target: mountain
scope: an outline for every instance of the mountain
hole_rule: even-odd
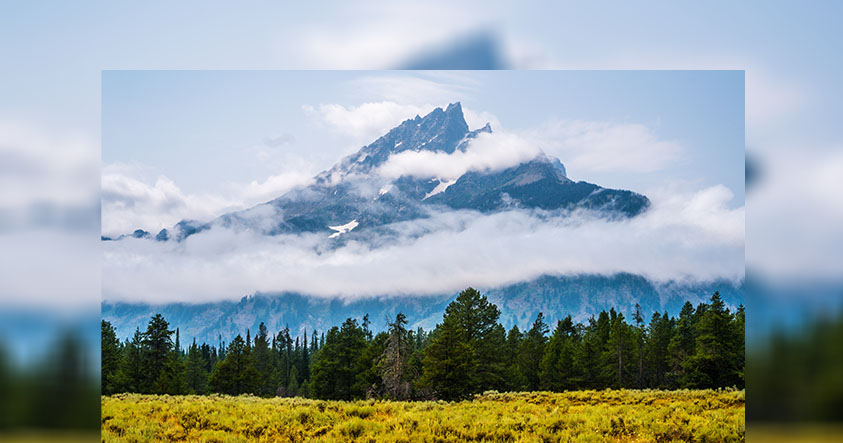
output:
[[[526,162],[501,170],[480,172],[471,170],[453,181],[445,181],[437,177],[419,178],[404,176],[391,180],[383,177],[379,170],[391,156],[408,151],[425,151],[448,154],[466,151],[472,140],[483,134],[493,133],[488,123],[482,128],[470,130],[465,120],[461,105],[458,101],[444,109],[437,108],[425,116],[406,120],[370,144],[314,177],[312,184],[292,190],[270,201],[245,210],[229,213],[207,222],[183,220],[170,229],[165,229],[155,235],[139,230],[133,234],[119,237],[149,238],[161,241],[173,239],[180,240],[214,226],[255,230],[270,235],[286,233],[323,232],[335,237],[351,232],[355,235],[391,223],[427,217],[431,210],[474,210],[486,213],[517,208],[551,210],[592,209],[610,217],[632,217],[647,209],[650,201],[644,196],[630,191],[609,189],[594,184],[569,179],[562,163],[557,159],[541,154]]]
[[[160,305],[103,302],[102,317],[112,323],[122,339],[130,337],[138,327],[143,330],[153,314],[160,313],[170,322],[173,329],[179,327],[183,344],[194,338],[199,342],[217,343],[220,338],[227,341],[249,329],[254,332],[261,322],[265,322],[270,331],[277,331],[288,325],[294,333],[315,330],[322,332],[350,317],[360,320],[368,313],[374,331],[386,329],[386,321],[399,312],[405,313],[411,328],[424,327],[427,331],[441,321],[446,306],[456,297],[456,293],[425,296],[373,297],[347,301],[335,298],[323,298],[294,293],[253,295],[237,301],[198,304],[176,303]],[[677,315],[685,301],[696,303],[708,300],[715,291],[719,291],[728,305],[735,308],[744,302],[743,286],[727,281],[717,281],[704,284],[655,283],[637,275],[618,274],[611,276],[588,275],[576,276],[544,276],[531,281],[513,284],[498,288],[478,288],[501,309],[501,322],[507,329],[516,324],[522,331],[528,328],[540,311],[550,325],[570,314],[577,321],[586,322],[591,315],[614,308],[630,318],[636,303],[640,304],[646,320],[656,311]]]
[[[386,177],[381,170],[391,157],[408,151],[453,154],[466,151],[474,140],[493,133],[489,124],[473,131],[468,127],[459,102],[404,122],[315,177],[310,185],[292,190],[268,202],[207,221],[184,220],[154,235],[141,229],[125,236],[152,241],[178,241],[212,227],[247,229],[269,235],[310,232],[325,235],[325,240],[340,247],[348,239],[377,239],[379,245],[390,243],[395,223],[428,217],[435,211],[465,210],[492,213],[517,209],[543,211],[550,216],[565,217],[570,210],[586,209],[613,220],[637,216],[650,206],[647,197],[628,190],[607,189],[591,183],[572,180],[560,160],[541,154],[520,164],[497,170],[467,172],[451,182],[438,177]],[[326,330],[350,317],[361,318],[368,313],[376,331],[385,327],[386,319],[402,311],[414,327],[432,328],[441,320],[445,307],[457,294],[382,296],[356,299],[322,298],[300,293],[255,294],[236,301],[198,304],[176,303],[161,305],[104,301],[101,316],[113,323],[122,339],[144,327],[153,313],[160,313],[182,332],[181,338],[216,343],[220,336],[225,341],[265,322],[272,332],[288,326],[294,331]],[[478,288],[502,309],[502,324],[526,329],[540,311],[552,322],[569,314],[579,321],[612,307],[630,316],[637,302],[648,316],[658,310],[676,314],[687,299],[695,303],[706,300],[717,290],[732,307],[743,303],[743,286],[724,281],[689,284],[675,282],[657,283],[636,275],[618,274],[614,275],[545,276],[500,287]]]

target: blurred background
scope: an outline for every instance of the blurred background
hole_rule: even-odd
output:
[[[843,417],[843,132],[843,112],[842,2],[646,2],[646,6],[627,2],[544,2],[525,7],[521,2],[319,2],[315,4],[270,2],[245,6],[205,1],[122,3],[107,2],[2,1],[0,11],[0,441],[99,440],[99,293],[100,73],[110,69],[740,69],[746,72],[747,194],[746,245],[748,328],[747,403],[748,437],[754,441],[835,441],[843,435],[838,427]]]

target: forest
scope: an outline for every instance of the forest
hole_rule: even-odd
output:
[[[408,329],[406,317],[400,313],[390,320],[385,331],[373,333],[368,315],[360,322],[352,318],[326,331],[307,331],[293,337],[288,327],[272,334],[262,322],[253,336],[251,330],[227,342],[182,345],[180,336],[159,313],[151,318],[144,332],[138,329],[130,339],[120,342],[111,323],[102,320],[102,395],[121,393],[156,394],[250,394],[263,397],[303,397],[327,400],[351,400],[369,398],[397,400],[461,400],[486,391],[562,391],[614,389],[703,389],[725,387],[744,388],[745,344],[744,340],[745,312],[743,305],[731,312],[717,292],[696,307],[686,301],[677,318],[656,311],[646,320],[638,304],[629,320],[614,308],[576,324],[569,315],[550,326],[541,312],[525,332],[514,326],[507,331],[499,322],[500,310],[476,289],[466,288],[447,306],[441,322],[431,331]]]

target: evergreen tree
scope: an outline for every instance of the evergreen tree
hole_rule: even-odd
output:
[[[744,388],[745,384],[745,363],[746,359],[745,342],[745,307],[741,304],[735,314],[733,338],[734,338],[735,342],[737,370],[737,374],[739,381],[738,387]]]
[[[290,379],[289,383],[287,387],[287,395],[293,397],[298,396],[299,394],[298,370],[294,365],[291,370],[289,379]]]
[[[382,397],[384,393],[381,374],[382,370],[382,358],[389,335],[387,332],[380,332],[374,336],[372,340],[368,341],[360,357],[362,370],[358,375],[355,383],[367,398]]]
[[[238,395],[246,393],[255,393],[258,389],[258,374],[254,364],[250,350],[241,336],[237,335],[228,346],[225,359],[220,362],[212,373],[209,382],[212,391],[232,395]]]
[[[642,388],[646,385],[645,376],[645,367],[644,363],[645,359],[645,352],[644,348],[647,338],[646,336],[647,332],[645,328],[643,313],[642,315],[640,304],[636,303],[633,318],[635,325],[632,330],[633,339],[635,344],[634,353],[638,362],[637,367],[637,374],[634,385],[638,388]]]
[[[522,342],[522,335],[516,324],[507,333],[506,344],[503,354],[504,360],[508,363],[506,367],[505,378],[505,390],[510,391],[519,391],[526,388],[526,380],[520,370],[519,360],[520,350]]]
[[[371,323],[369,318],[369,314],[367,313],[366,313],[363,318],[362,323],[362,328],[364,332],[367,341],[371,341],[373,337],[373,333],[370,328]]]
[[[142,388],[144,392],[156,394],[176,393],[180,392],[179,379],[179,367],[177,359],[173,357],[174,345],[171,337],[174,331],[169,329],[169,324],[161,314],[156,314],[150,321],[142,339],[145,379]]]
[[[120,380],[119,384],[124,392],[146,393],[144,384],[146,379],[144,358],[143,345],[143,335],[137,328],[132,339],[127,341],[124,347],[124,352],[123,361],[120,373]]]
[[[479,392],[489,389],[501,388],[504,382],[505,370],[505,363],[499,351],[505,340],[505,330],[497,323],[500,316],[500,310],[478,291],[470,287],[460,293],[452,303],[446,308],[445,317],[454,317],[464,332],[464,338],[473,355],[475,366],[471,368],[469,375],[471,379],[470,387],[473,392]]]
[[[361,356],[366,347],[365,333],[355,319],[349,318],[343,324],[341,328],[334,327],[329,330],[324,346],[321,347],[318,360],[314,364],[312,370],[311,389],[313,394],[319,398],[326,399],[348,400],[361,397],[365,391],[364,386],[358,382],[358,375],[365,369],[366,365],[362,360]]]
[[[738,345],[739,341],[733,323],[733,317],[720,296],[716,291],[711,298],[711,304],[705,309],[698,322],[694,355],[683,363],[686,387],[705,388],[719,386],[734,386],[740,384],[740,368],[738,364]]]
[[[542,389],[560,392],[572,388],[574,375],[574,356],[578,339],[576,330],[570,314],[558,323],[544,350],[540,366],[540,384]]]
[[[385,395],[392,399],[401,400],[408,400],[412,391],[410,382],[412,375],[409,371],[408,361],[411,351],[406,328],[406,318],[403,313],[398,313],[394,321],[388,324],[389,330],[384,350],[380,360],[380,371]]]
[[[668,348],[670,365],[671,368],[668,375],[669,382],[673,388],[684,384],[685,372],[683,368],[685,361],[695,353],[696,334],[695,315],[695,310],[693,306],[690,302],[686,302],[683,306],[676,322],[676,329]]]
[[[188,394],[197,394],[201,395],[207,393],[208,383],[208,376],[207,363],[200,348],[194,339],[192,345],[189,347],[185,363],[185,378],[186,390]]]
[[[456,316],[446,316],[442,324],[438,326],[434,332],[434,336],[426,350],[423,362],[424,370],[422,384],[430,388],[438,398],[446,400],[458,400],[466,398],[472,394],[472,374],[475,367],[474,355],[468,344],[464,330]]]
[[[101,325],[101,390],[103,395],[109,395],[118,392],[119,388],[119,379],[121,362],[122,350],[114,328],[109,322],[102,320]]]
[[[539,312],[530,330],[528,330],[523,340],[519,354],[520,371],[525,377],[527,389],[534,391],[540,389],[540,368],[548,332],[549,328],[544,321],[543,313]]]
[[[658,388],[670,388],[668,375],[671,369],[671,360],[669,352],[670,343],[673,339],[674,331],[674,321],[666,312],[662,315],[654,313],[650,321],[648,337],[644,352],[644,358],[646,359],[647,373],[647,383],[649,387]]]
[[[258,334],[255,336],[253,352],[255,368],[259,376],[258,385],[258,395],[265,397],[272,396],[276,393],[276,383],[275,378],[276,372],[273,366],[273,361],[270,348],[268,329],[262,321],[259,326]]]
[[[636,366],[634,358],[634,339],[632,331],[630,327],[626,322],[622,313],[618,313],[612,308],[609,313],[611,325],[609,336],[604,354],[604,358],[605,362],[604,371],[608,379],[613,380],[612,386],[616,388],[630,387],[632,385],[633,373]]]
[[[655,388],[744,386],[745,311],[742,305],[733,315],[717,292],[708,304],[684,305],[678,319],[655,312],[646,328],[639,305],[633,313],[634,324],[627,324],[623,315],[612,309],[589,319],[587,325],[575,324],[569,315],[558,322],[550,338],[542,313],[525,334],[514,325],[507,333],[498,322],[499,310],[477,291],[467,288],[447,307],[443,320],[432,333],[408,330],[406,316],[398,314],[385,331],[369,338],[369,331],[351,318],[319,337],[316,331],[292,338],[287,327],[271,338],[263,322],[254,338],[247,329],[247,341],[238,335],[228,346],[219,336],[219,347],[193,342],[186,351],[181,349],[179,328],[173,331],[161,315],[152,317],[145,332],[136,329],[134,336],[120,345],[113,327],[107,321],[102,322],[103,393],[129,392],[169,394],[218,392],[227,394],[294,395],[347,400],[365,397],[384,397],[396,399],[462,399],[486,389],[509,390],[536,390],[603,389],[609,387]]]

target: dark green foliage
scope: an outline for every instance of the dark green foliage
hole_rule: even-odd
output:
[[[365,393],[365,388],[362,382],[357,377],[365,368],[366,362],[361,357],[367,345],[365,331],[358,325],[356,320],[349,318],[343,324],[341,328],[333,327],[327,334],[324,347],[319,351],[319,357],[314,363],[312,373],[312,384],[311,388],[314,395],[320,398],[343,400],[362,397]]]
[[[507,334],[506,343],[502,353],[506,364],[504,381],[505,381],[505,391],[519,391],[525,389],[526,385],[526,380],[520,369],[519,360],[521,345],[523,337],[517,326],[515,324]]]
[[[545,348],[540,365],[540,383],[542,389],[556,392],[572,389],[574,385],[574,355],[579,338],[574,324],[570,316],[558,322],[556,327]]]
[[[531,328],[526,333],[520,347],[518,356],[520,372],[524,375],[527,390],[538,390],[540,387],[540,376],[541,366],[545,345],[547,341],[548,326],[544,321],[543,313],[539,313]]]
[[[101,325],[101,388],[104,395],[112,394],[119,391],[119,374],[121,363],[122,350],[114,329],[110,322],[102,320]]]
[[[208,390],[208,363],[200,348],[194,340],[188,351],[184,367],[185,373],[185,386],[187,394],[206,394]]]
[[[228,347],[225,359],[220,362],[211,374],[209,382],[212,391],[232,395],[238,395],[246,393],[253,394],[257,392],[259,387],[259,375],[255,367],[251,351],[239,334]]]
[[[647,371],[645,375],[646,381],[646,385],[658,388],[668,388],[670,385],[668,376],[671,368],[670,344],[675,332],[675,322],[666,312],[662,314],[654,313],[650,322],[647,339],[644,348],[644,360]]]
[[[447,306],[444,318],[453,320],[454,326],[462,330],[464,343],[472,354],[471,359],[474,363],[469,369],[469,387],[471,391],[480,392],[490,389],[500,389],[504,385],[505,363],[499,351],[505,342],[505,330],[498,323],[500,315],[500,310],[478,291],[473,288],[467,288],[458,295],[454,301]]]
[[[446,314],[444,321],[436,330],[433,338],[425,353],[425,357],[423,361],[424,373],[422,384],[429,387],[437,397],[447,400],[457,400],[465,398],[474,392],[472,386],[475,381],[473,377],[474,371],[477,366],[465,333],[457,318]]]
[[[612,380],[611,386],[615,388],[632,387],[633,371],[635,370],[634,351],[635,342],[632,330],[629,324],[626,323],[623,314],[616,313],[613,308],[610,312],[610,321],[611,327],[604,354],[605,365],[604,366],[604,372],[608,380]]]
[[[741,375],[743,364],[739,360],[743,339],[743,330],[738,331],[735,325],[735,318],[726,307],[719,294],[715,293],[711,298],[711,302],[699,318],[696,330],[695,353],[682,364],[685,374],[686,384],[690,387],[727,386],[742,384]]]
[[[523,333],[514,325],[507,333],[499,322],[500,310],[477,291],[468,287],[447,307],[442,322],[429,334],[422,329],[408,330],[406,317],[399,312],[386,331],[373,335],[367,316],[361,325],[353,318],[321,335],[314,331],[293,337],[287,327],[272,336],[262,322],[254,338],[248,330],[246,341],[239,335],[227,345],[220,338],[218,346],[192,343],[186,353],[175,345],[181,338],[159,314],[151,318],[145,333],[137,330],[131,340],[118,344],[111,325],[103,321],[103,393],[128,392],[169,394],[196,393],[254,394],[264,396],[306,396],[324,399],[350,400],[359,398],[426,399],[460,400],[490,389],[501,391],[627,388],[711,388],[744,385],[744,308],[731,313],[717,293],[696,307],[686,302],[677,318],[655,312],[647,325],[637,306],[631,324],[614,308],[589,319],[586,325],[575,323],[570,315],[558,320],[551,335],[543,314],[539,314],[529,330]]]
[[[254,358],[254,364],[259,376],[257,381],[258,391],[258,395],[266,397],[275,395],[276,389],[276,382],[275,378],[276,374],[273,367],[273,358],[269,340],[268,331],[264,323],[260,323],[258,334],[254,337],[254,347],[252,351]]]

